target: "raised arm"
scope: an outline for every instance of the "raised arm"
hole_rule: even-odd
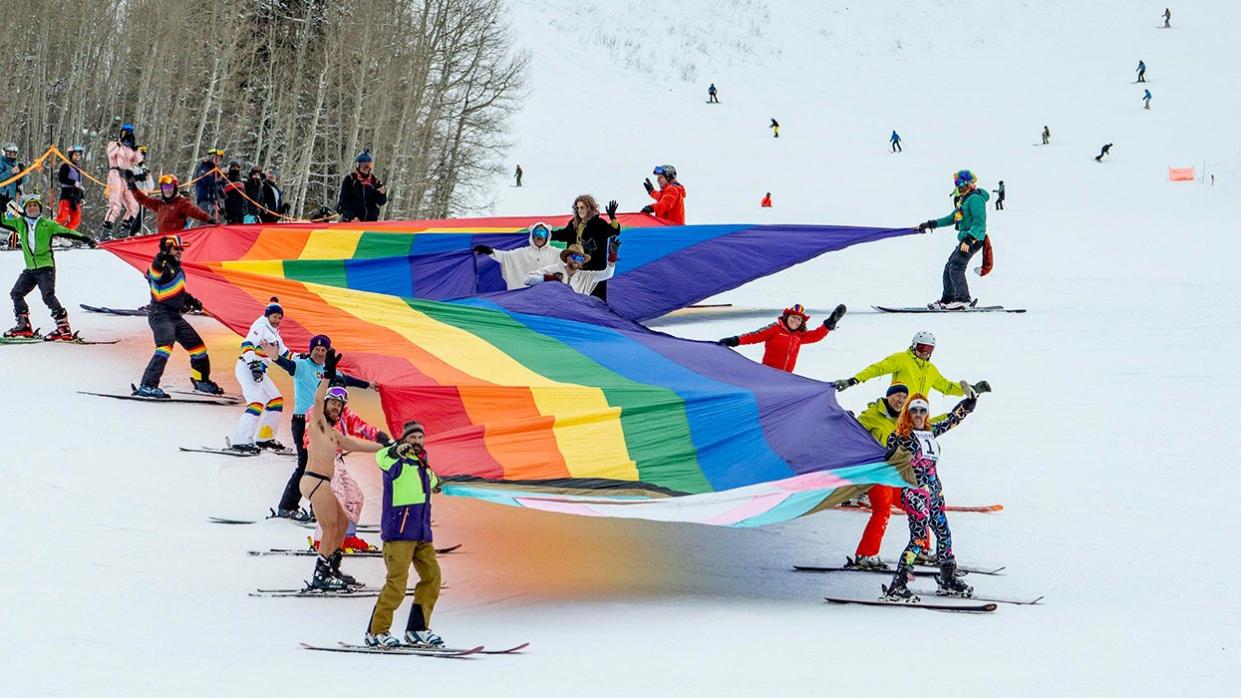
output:
[[[900,351],[887,357],[859,371],[854,377],[859,382],[863,382],[881,375],[887,375],[895,372],[899,367]]]
[[[944,420],[936,423],[932,422],[931,429],[933,435],[938,436],[950,430],[958,425],[963,421],[965,417],[973,411],[977,402],[976,398],[967,398],[957,404],[950,412]]]

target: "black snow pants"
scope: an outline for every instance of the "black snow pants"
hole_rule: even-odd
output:
[[[306,415],[293,414],[291,422],[291,429],[292,437],[297,456],[295,469],[291,475],[279,503],[279,508],[289,510],[297,509],[301,501],[300,482],[305,472],[308,456],[307,450],[303,444],[306,426]]]
[[[54,319],[59,320],[67,316],[67,312],[60,303],[55,294],[55,280],[56,274],[54,266],[35,269],[24,269],[19,276],[10,293],[15,315],[20,317],[29,313],[29,306],[24,298],[36,287],[40,290],[43,302],[49,309]]]
[[[210,378],[210,362],[205,345],[199,334],[180,313],[168,310],[154,309],[148,316],[148,322],[152,330],[156,348],[142,376],[141,385],[149,387],[158,387],[173,347],[174,342],[179,344],[190,354],[191,376],[196,380],[205,380]]]
[[[966,273],[969,261],[984,245],[983,241],[968,236],[965,241],[957,243],[945,266],[943,274],[943,292],[941,300],[945,302],[959,301],[969,304],[971,298],[966,277]],[[967,251],[961,252],[961,244],[967,245]]]

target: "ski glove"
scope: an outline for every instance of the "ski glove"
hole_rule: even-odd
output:
[[[329,381],[329,384],[337,378],[337,366],[343,355],[333,349],[329,348],[325,359],[324,370],[324,378]]]
[[[991,392],[992,389],[988,381],[982,380],[972,385],[973,389],[976,394],[979,394]]]
[[[926,232],[936,228],[935,221],[931,220],[918,224],[917,229],[921,232]]]
[[[838,322],[845,314],[847,310],[846,306],[840,303],[823,323],[829,331],[835,331]]]
[[[740,344],[738,336],[734,336],[732,337],[728,337],[718,340],[718,344],[725,346],[731,347],[735,347]]]
[[[391,439],[389,435],[382,431],[378,431],[375,440],[378,443],[383,446],[387,446],[391,444]]]
[[[607,249],[607,261],[611,264],[615,264],[618,260],[618,249],[621,243],[618,236],[612,236],[608,238]]]
[[[493,248],[489,246],[479,244],[473,247],[473,251],[478,254],[489,255],[493,253]]]
[[[654,186],[648,177],[644,181],[644,187],[648,194],[653,194],[654,190]]]
[[[393,451],[396,456],[403,459],[408,459],[415,455],[415,445],[403,442],[394,447]]]
[[[605,210],[608,216],[611,221],[616,221],[616,212],[618,208],[618,202],[614,200],[609,201]]]
[[[266,368],[266,364],[262,361],[257,359],[247,363],[253,379],[256,383],[263,381]]]
[[[833,381],[833,385],[838,392],[848,388],[859,383],[859,381],[855,378],[850,378]]]
[[[91,237],[86,237],[84,241],[89,248],[93,249],[98,247],[98,241]]]
[[[563,278],[563,274],[559,272],[555,272],[557,273],[544,274],[543,281],[561,281]]]
[[[184,296],[183,307],[186,312],[197,312],[203,310],[203,305],[200,300],[185,292]]]
[[[648,214],[653,214],[654,210],[651,205],[647,205],[641,209],[641,213]]]

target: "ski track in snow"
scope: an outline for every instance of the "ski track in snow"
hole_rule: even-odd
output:
[[[141,276],[106,253],[60,253],[59,295],[84,337],[124,339],[118,346],[0,346],[0,385],[7,397],[4,528],[11,533],[0,647],[8,695],[257,695],[335,685],[366,695],[409,683],[456,695],[771,695],[791,690],[890,691],[897,662],[915,684],[970,695],[1206,695],[1238,676],[1236,615],[1220,612],[1240,572],[1226,491],[1237,466],[1217,435],[1239,384],[1222,357],[1241,343],[1235,264],[1241,171],[1235,123],[1241,50],[1225,28],[1241,24],[1237,3],[1205,2],[1175,12],[1176,33],[1155,30],[1157,9],[1119,2],[868,4],[690,0],[669,4],[516,0],[512,6],[520,44],[533,52],[530,96],[512,124],[525,187],[497,175],[493,214],[564,212],[582,191],[634,211],[647,202],[640,184],[655,163],[675,163],[686,186],[689,222],[785,222],[904,226],[949,212],[950,172],[968,166],[988,189],[1005,179],[1007,211],[989,213],[997,270],[970,286],[983,301],[1030,308],[1025,315],[919,316],[849,315],[826,341],[803,349],[797,372],[821,380],[840,378],[904,346],[918,328],[938,334],[937,364],[949,378],[988,379],[995,388],[963,426],[944,436],[941,474],[950,503],[1004,503],[1000,515],[951,515],[956,553],[963,563],[1007,565],[1005,576],[970,579],[982,596],[1047,595],[1040,607],[1004,607],[986,617],[824,604],[823,595],[877,595],[880,575],[795,575],[792,563],[836,563],[852,552],[866,518],[834,511],[757,531],[561,516],[442,497],[436,500],[436,542],[465,546],[441,561],[448,582],[432,625],[453,645],[532,643],[525,655],[444,662],[309,653],[296,643],[359,642],[374,600],[249,599],[253,588],[297,585],[311,574],[310,559],[248,557],[244,550],[299,545],[310,532],[278,521],[232,527],[208,524],[208,515],[258,517],[273,505],[292,465],[286,458],[229,459],[177,452],[177,445],[223,445],[238,408],[122,402],[75,394],[76,390],[118,391],[139,377],[152,348],[146,320],[86,314],[78,302],[133,308],[147,300]],[[952,233],[942,230],[832,253],[707,301],[756,308],[904,305],[936,299]],[[665,332],[712,339],[756,328],[769,318],[736,312],[663,325]],[[238,339],[208,318],[191,318],[207,339],[216,379],[230,392]],[[1166,168],[1222,161],[1214,186],[1166,181]],[[350,466],[369,496],[364,522],[378,519],[379,481],[363,459]],[[1131,75],[1140,57],[1158,82],[1152,109],[1144,112]],[[883,391],[880,379],[842,393],[842,405],[857,412]],[[382,583],[381,559],[345,563],[364,582]],[[893,517],[883,553],[894,557],[904,544],[903,518]],[[187,358],[178,347],[163,382],[186,384]],[[21,257],[1,254],[0,279],[15,278]],[[354,397],[365,417],[379,417],[371,392]],[[52,325],[35,292],[29,297],[36,325]],[[1051,127],[1053,148],[1031,148],[1045,123]],[[892,128],[903,137],[903,154],[887,153]],[[721,105],[705,104],[707,83],[719,86]],[[1117,144],[1103,164],[1092,159],[1106,141]],[[783,126],[777,141],[765,126],[773,115]],[[775,208],[757,206],[771,190]]]

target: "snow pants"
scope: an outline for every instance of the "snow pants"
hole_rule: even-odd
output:
[[[901,496],[901,488],[878,485],[874,485],[867,492],[871,508],[871,513],[861,539],[855,551],[855,556],[874,556],[879,555],[882,541],[891,516],[892,506],[900,506]],[[929,549],[929,537],[925,537],[918,542],[925,549]]]
[[[922,464],[915,460],[914,472],[920,486],[916,488],[905,488],[901,490],[901,504],[907,514],[909,529],[909,541],[898,561],[896,578],[908,579],[917,557],[928,550],[925,546],[928,529],[934,530],[937,539],[936,558],[940,566],[953,559],[951,535],[945,511],[941,483],[937,476],[935,464],[928,461]]]
[[[210,378],[210,362],[204,342],[196,331],[180,314],[169,311],[155,310],[148,315],[148,321],[153,333],[155,351],[144,372],[141,381],[141,386],[158,387],[162,378],[168,359],[173,349],[174,342],[180,344],[190,356],[191,376],[194,380],[205,380]]]
[[[278,505],[280,509],[292,510],[297,508],[301,502],[300,481],[305,472],[308,456],[308,452],[304,444],[306,424],[306,418],[304,414],[293,414],[291,421],[291,432],[297,456],[295,468],[286,486]]]
[[[892,144],[892,152],[904,152],[899,142],[895,140]]]
[[[105,216],[105,222],[110,224],[115,222],[123,209],[126,219],[133,219],[139,212],[139,206],[134,196],[128,189],[126,183],[119,170],[111,169],[108,174],[107,181],[108,203],[108,210]]]
[[[419,581],[415,587],[414,600],[407,623],[407,630],[426,630],[439,595],[441,584],[441,574],[433,545],[430,541],[384,540],[383,553],[387,576],[371,616],[369,630],[371,634],[387,632],[391,629],[393,615],[405,597],[405,591],[411,563],[419,577]]]
[[[81,219],[81,210],[79,205],[70,199],[66,198],[59,199],[57,214],[55,219],[58,224],[70,229],[75,230],[79,227]]]
[[[283,409],[283,400],[279,390],[269,376],[263,375],[262,380],[256,381],[252,375],[248,363],[239,359],[236,365],[235,374],[247,404],[246,409],[240,417],[232,436],[231,444],[253,444],[257,441],[267,441],[275,439]]]
[[[944,302],[960,301],[969,304],[971,298],[966,277],[966,271],[970,260],[984,245],[983,241],[968,236],[964,243],[967,247],[967,252],[962,252],[960,248],[963,242],[958,240],[944,268],[943,277],[943,291],[941,299]]]
[[[995,205],[996,210],[1004,210],[1004,201],[1005,199],[1004,195],[1000,195],[997,199]]]
[[[60,303],[55,294],[55,280],[56,272],[54,267],[45,267],[33,270],[24,269],[19,276],[12,289],[10,295],[13,304],[15,316],[19,317],[28,314],[29,306],[25,299],[28,294],[37,287],[40,291],[44,303],[51,312],[53,319],[59,320],[67,316],[67,312]]]

